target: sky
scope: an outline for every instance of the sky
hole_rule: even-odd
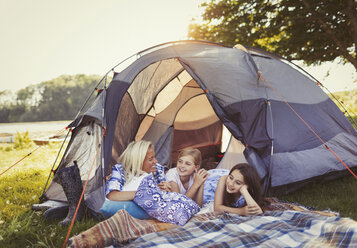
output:
[[[0,91],[7,90],[16,91],[30,85],[53,79],[61,75],[73,75],[81,73],[89,75],[103,75],[122,60],[140,51],[155,45],[171,41],[187,39],[188,26],[193,18],[198,19],[203,11],[199,4],[204,0],[63,0],[59,1],[51,0],[0,0]],[[357,80],[357,75],[353,67],[349,65],[340,65],[336,63],[330,63],[323,66],[305,68],[331,91],[349,90],[357,87],[357,82],[353,83],[353,79]],[[325,77],[328,70],[330,75]]]

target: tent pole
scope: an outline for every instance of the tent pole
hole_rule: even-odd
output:
[[[268,178],[267,185],[264,190],[264,193],[265,197],[268,193],[269,188],[270,190],[271,184],[271,178],[273,162],[274,146],[274,129],[272,111],[270,101],[271,100],[267,99],[268,111],[269,111],[271,126],[271,138],[270,136],[271,142],[271,148],[270,161],[268,171]]]
[[[104,135],[103,138],[101,149],[101,167],[103,178],[102,177],[103,183],[103,188],[104,190],[103,195],[105,195],[105,186],[106,182],[105,178],[106,178],[105,172],[104,157]],[[102,100],[102,116],[103,124],[102,122],[103,127],[102,128],[102,132],[105,132],[106,128],[105,111],[105,107],[107,84],[107,80],[105,79],[104,91],[103,94],[105,94]],[[114,73],[114,70],[113,71]]]

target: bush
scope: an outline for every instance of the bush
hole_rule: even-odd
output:
[[[29,138],[29,134],[28,131],[22,134],[18,132],[14,140],[14,148],[17,149],[21,149],[28,148],[34,145],[33,144],[32,140]]]
[[[0,146],[0,151],[3,151],[7,152],[12,151],[13,147],[13,145],[3,145],[5,146]]]

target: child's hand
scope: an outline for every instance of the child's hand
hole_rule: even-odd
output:
[[[258,205],[248,205],[246,206],[242,208],[241,208],[243,212],[242,211],[242,215],[254,215],[263,213],[261,209]]]
[[[247,205],[248,211],[248,215],[254,215],[263,213],[262,209],[257,205]]]
[[[205,169],[201,169],[197,171],[194,176],[194,183],[196,183],[198,185],[202,185],[204,182],[208,177],[208,173]]]
[[[170,192],[171,190],[171,186],[169,182],[163,181],[159,183],[158,186],[162,191]]]
[[[242,195],[244,195],[244,193],[248,192],[248,186],[245,184],[242,186],[241,187],[239,190]]]
[[[263,213],[262,209],[260,207],[251,196],[249,193],[247,185],[242,185],[240,189],[240,192],[241,194],[244,198],[247,204],[248,205],[243,208],[244,215],[254,215]]]

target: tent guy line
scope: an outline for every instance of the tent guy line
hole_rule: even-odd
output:
[[[26,158],[30,156],[36,151],[43,146],[37,145],[37,147],[35,148],[29,153],[21,158],[16,162],[2,172],[1,171],[0,176],[7,172],[8,171],[16,165]],[[60,130],[56,133],[50,137],[48,138],[50,139],[60,134],[64,129],[64,128]],[[57,157],[58,157],[59,153],[58,151]],[[62,147],[64,143],[63,141],[62,145]],[[55,160],[54,164],[56,162]],[[52,169],[53,171],[53,166]],[[57,160],[57,158],[55,159]]]

